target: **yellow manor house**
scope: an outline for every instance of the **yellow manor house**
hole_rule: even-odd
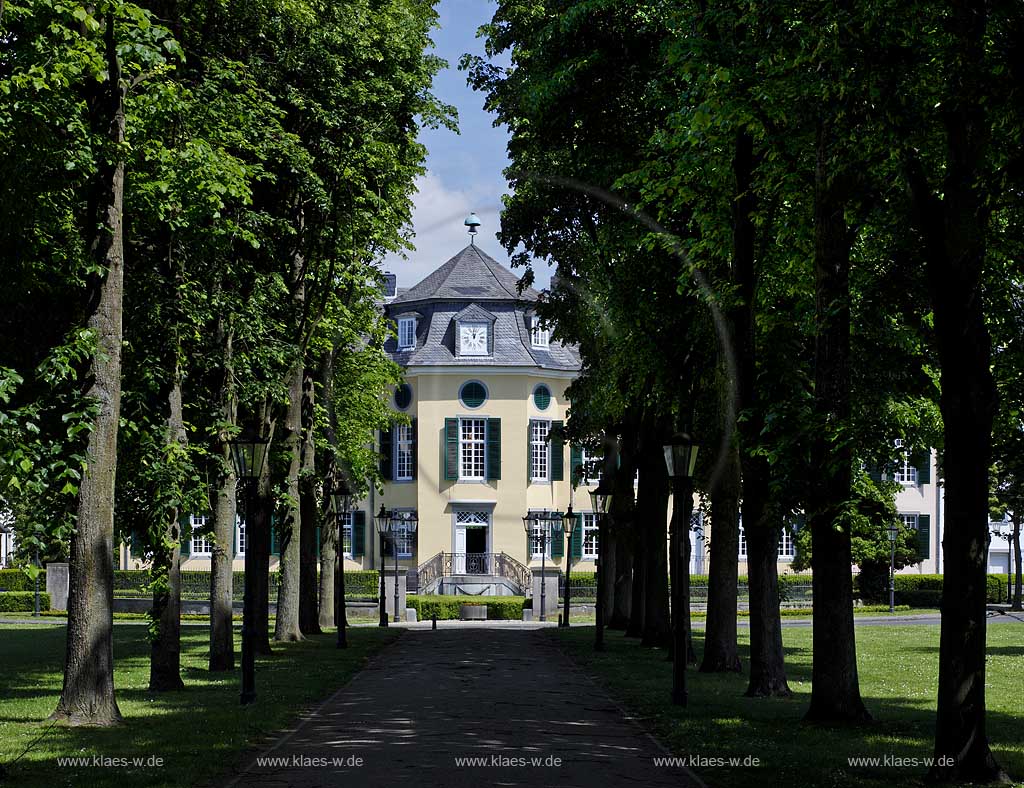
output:
[[[539,295],[534,289],[517,290],[517,277],[472,242],[416,286],[390,294],[384,308],[398,330],[385,349],[405,371],[404,381],[393,393],[393,408],[409,415],[411,422],[379,435],[384,492],[363,502],[352,518],[347,568],[379,566],[372,514],[383,504],[389,511],[415,513],[419,526],[414,530],[398,530],[393,539],[400,563],[414,572],[408,585],[422,592],[510,594],[528,593],[529,567],[543,563],[556,567],[596,558],[596,524],[585,488],[573,491],[569,480],[582,455],[565,444],[559,432],[567,417],[566,389],[581,367],[576,349],[552,339],[533,311]],[[527,536],[522,519],[530,510],[564,511],[572,502],[582,521],[570,545],[563,537],[546,540],[540,531]]]

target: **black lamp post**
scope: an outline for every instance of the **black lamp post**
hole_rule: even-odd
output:
[[[382,503],[379,511],[375,517],[375,523],[380,539],[380,563],[381,561],[379,600],[379,627],[388,627],[388,618],[386,612],[386,600],[384,564],[385,541],[392,528],[392,513],[386,509]]]
[[[565,590],[564,599],[564,609],[562,623],[563,628],[569,626],[571,587],[570,577],[572,564],[572,543],[574,535],[579,524],[577,519],[578,515],[574,512],[571,503],[562,517],[562,527],[568,539],[568,551],[566,561]]]
[[[546,510],[542,512],[530,512],[522,518],[524,523],[524,529],[532,542],[534,527],[538,525],[541,529],[542,565],[541,596],[541,606],[539,618],[542,622],[546,621],[546,555],[549,529],[551,524],[551,519],[555,516],[550,512]]]
[[[252,545],[259,543],[254,537],[252,525],[256,484],[263,468],[270,439],[263,437],[252,423],[246,425],[236,437],[227,441],[234,471],[243,488],[243,520],[246,524],[248,538],[244,558],[244,579],[242,645],[242,687],[240,701],[243,706],[255,702],[255,591],[254,577],[256,570],[256,562]]]
[[[333,508],[337,523],[337,546],[335,560],[335,621],[337,629],[337,648],[347,648],[347,618],[345,604],[344,553],[344,541],[343,536],[345,515],[351,511],[353,496],[350,488],[344,478],[338,478],[330,494]]]
[[[891,524],[887,530],[890,546],[889,588],[889,611],[891,615],[895,612],[894,597],[895,550],[895,546],[899,531],[898,527],[895,524]]]
[[[589,493],[593,510],[598,520],[597,557],[595,564],[596,591],[595,618],[595,640],[594,647],[596,651],[601,651],[604,647],[603,633],[604,629],[604,583],[601,565],[601,559],[605,538],[605,533],[608,526],[607,520],[612,507],[613,495],[611,484],[606,478],[602,478],[598,486]]]
[[[398,537],[400,528],[409,533],[415,533],[418,523],[417,515],[414,511],[395,512],[392,519],[392,541],[394,549],[395,570],[393,606],[394,610],[393,619],[396,623],[400,622],[399,607],[398,544]]]
[[[671,554],[671,572],[673,640],[673,673],[672,702],[677,705],[687,706],[686,676],[687,649],[687,623],[685,610],[688,602],[689,540],[689,526],[692,509],[692,480],[699,446],[687,434],[677,433],[663,447],[666,466],[673,488],[673,514],[670,532]]]

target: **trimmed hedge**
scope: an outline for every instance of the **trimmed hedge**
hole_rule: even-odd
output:
[[[13,591],[0,594],[0,612],[34,612],[35,594],[31,591]],[[50,607],[50,595],[40,590],[40,611],[47,611]]]
[[[913,607],[936,607],[940,606],[943,583],[943,575],[896,575],[894,579],[896,604],[907,604]],[[988,603],[1002,603],[1006,601],[1007,594],[1006,575],[989,574],[986,578],[986,599]]]
[[[21,569],[2,569],[0,572],[0,592],[33,591],[33,582]],[[40,589],[45,589],[46,581],[46,574],[44,569],[39,576],[39,585]]]
[[[372,601],[377,599],[379,584],[379,574],[377,570],[345,571],[346,599],[357,601]],[[151,579],[148,570],[114,570],[114,597],[128,598],[133,597],[144,598],[150,595],[146,588]],[[181,573],[182,599],[204,601],[209,600],[210,588],[210,572],[201,570],[183,570]],[[244,571],[233,571],[232,591],[233,601],[242,601],[244,594]],[[278,582],[278,572],[270,572],[269,577],[269,594],[272,599],[276,597]]]
[[[522,620],[524,597],[504,596],[440,595],[407,595],[407,606],[416,610],[418,621],[430,620],[436,613],[437,620],[459,620],[459,610],[462,604],[486,604],[488,620]]]

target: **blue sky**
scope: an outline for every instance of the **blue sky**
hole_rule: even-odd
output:
[[[475,36],[479,26],[490,21],[496,4],[491,0],[441,0],[437,5],[440,27],[432,32],[436,54],[448,61],[449,66],[435,77],[434,92],[440,100],[457,108],[459,115],[459,135],[445,129],[422,131],[420,140],[428,149],[427,174],[416,183],[419,191],[414,198],[413,224],[416,251],[408,253],[408,261],[392,255],[384,261],[384,268],[397,274],[399,287],[411,287],[466,245],[468,238],[463,222],[469,211],[475,211],[483,222],[476,243],[495,259],[508,266],[508,256],[495,238],[499,225],[501,197],[508,189],[502,173],[508,162],[506,154],[507,132],[504,127],[493,128],[494,116],[483,110],[484,94],[473,91],[466,83],[466,73],[457,70],[459,59],[464,53],[483,54],[483,41]],[[551,273],[546,265],[540,265],[536,271],[538,287],[547,286]]]

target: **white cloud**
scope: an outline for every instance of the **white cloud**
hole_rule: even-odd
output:
[[[485,252],[505,266],[510,267],[508,255],[495,237],[500,225],[501,195],[487,184],[470,190],[447,188],[438,174],[429,171],[417,181],[418,192],[414,197],[413,222],[415,251],[408,252],[408,260],[391,254],[383,261],[383,268],[396,274],[400,288],[412,287],[443,264],[469,243],[469,236],[464,221],[470,212],[475,212],[482,222],[476,242]],[[540,265],[536,273],[539,287],[547,286],[550,274],[547,265]],[[511,269],[519,276],[523,269]]]

